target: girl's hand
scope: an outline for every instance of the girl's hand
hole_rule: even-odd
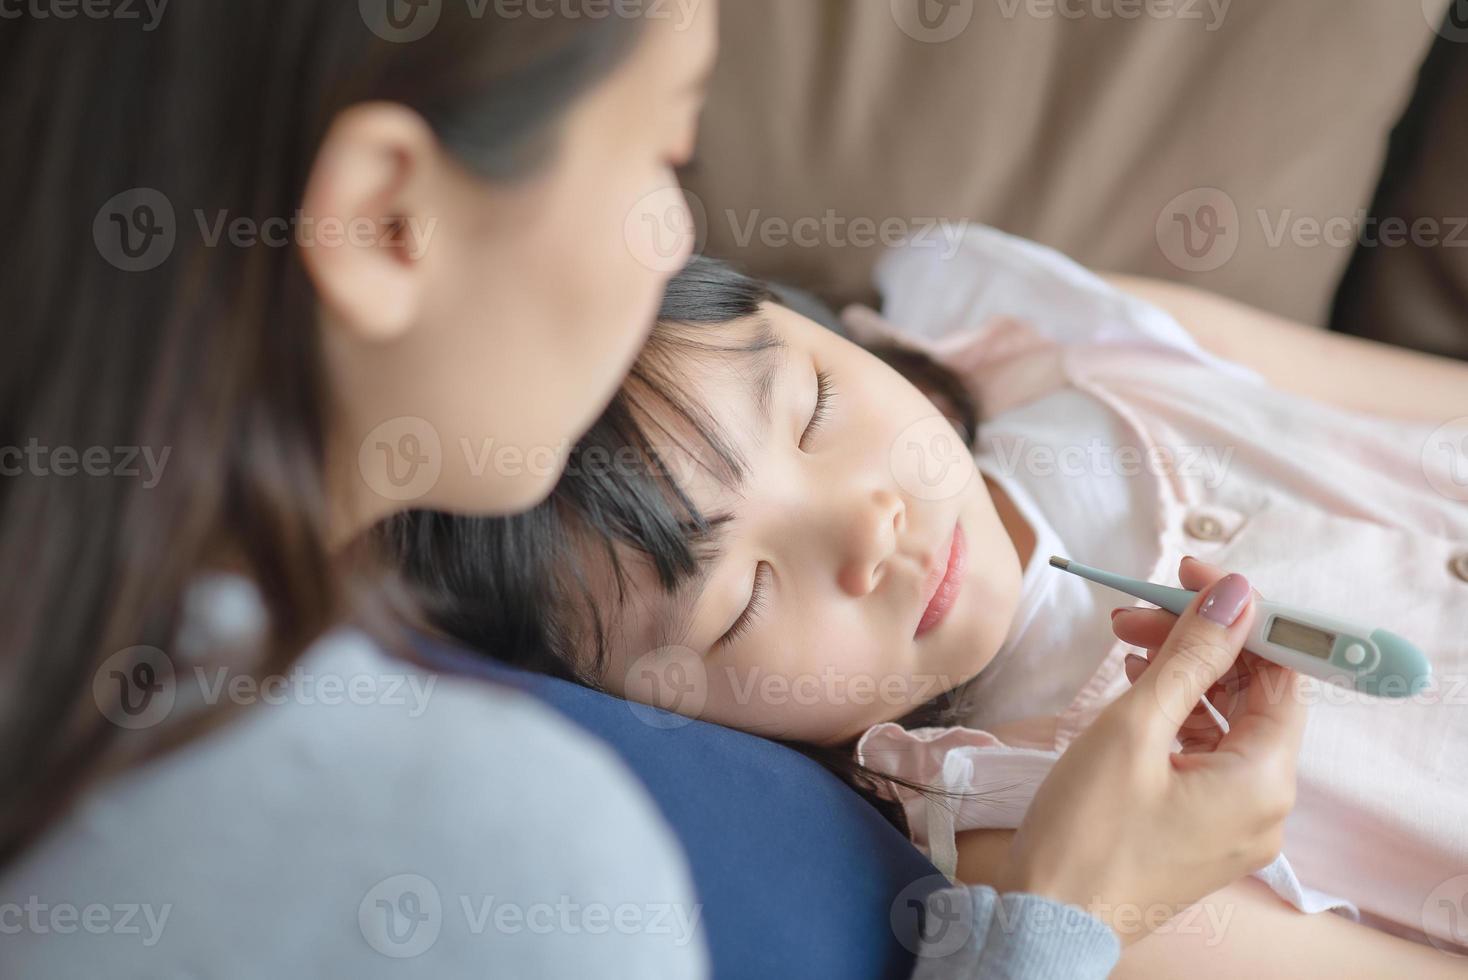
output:
[[[1165,637],[1165,621],[1128,612],[1124,629],[1157,649],[1126,691],[1068,748],[1042,785],[1018,831],[995,886],[1001,891],[1029,891],[1088,909],[1129,942],[1160,926],[1183,908],[1271,861],[1280,851],[1284,820],[1294,805],[1296,761],[1307,715],[1293,672],[1253,657],[1234,670],[1255,610],[1248,582],[1197,562],[1184,561],[1182,580],[1202,592]],[[1216,693],[1233,691],[1229,734],[1206,735],[1197,710],[1200,699],[1222,682]],[[1181,734],[1189,752],[1176,753],[1173,746]]]

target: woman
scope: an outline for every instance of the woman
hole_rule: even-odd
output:
[[[321,972],[376,976],[404,955],[439,975],[697,975],[706,967],[699,943],[635,932],[551,942],[524,931],[490,944],[440,926],[435,904],[496,890],[656,896],[692,908],[687,872],[648,803],[598,748],[505,693],[427,676],[368,639],[387,598],[351,542],[370,523],[409,504],[468,513],[507,513],[531,506],[551,489],[567,448],[611,396],[649,327],[670,263],[654,235],[675,167],[690,155],[702,84],[716,49],[713,5],[696,5],[690,22],[588,1],[535,12],[520,5],[301,1],[175,5],[154,21],[27,14],[0,29],[0,122],[8,134],[1,191],[15,252],[1,268],[0,445],[13,450],[0,502],[5,684],[4,900],[35,908],[0,950],[6,975]],[[1004,882],[1014,908],[1186,903],[1268,859],[1290,796],[1299,706],[1266,708],[1255,737],[1210,767],[1173,770],[1167,707],[1191,703],[1237,654],[1237,637],[1192,616],[1174,635],[1177,671],[1154,669],[1057,771],[1016,843]],[[1100,923],[1070,910],[1081,930],[978,930],[960,954],[999,963],[1071,962],[1104,972],[1116,942]],[[340,896],[352,896],[361,932],[341,929]],[[943,894],[994,910],[994,891]],[[153,943],[139,942],[122,920],[153,923]],[[951,957],[923,969],[965,968]],[[598,799],[593,820],[576,801]]]

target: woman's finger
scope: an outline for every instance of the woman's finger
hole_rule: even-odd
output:
[[[1148,650],[1147,660],[1164,644],[1178,618],[1165,610],[1138,607],[1113,612],[1113,633],[1123,642]],[[1252,674],[1243,658],[1231,666],[1219,680],[1217,687],[1243,689],[1250,681]],[[1243,657],[1253,657],[1250,653]]]
[[[1211,688],[1209,698],[1229,722],[1229,734],[1218,740],[1215,746],[1232,754],[1261,761],[1267,759],[1284,767],[1294,766],[1302,739],[1308,712],[1298,690],[1299,674],[1247,651],[1243,651],[1229,673],[1236,675],[1227,686],[1227,697],[1218,697]],[[1142,614],[1160,613],[1169,616],[1166,612],[1139,608],[1113,617],[1113,627],[1120,637],[1123,630],[1142,639],[1150,639],[1160,617]],[[1200,591],[1216,581],[1223,571],[1189,556],[1179,564],[1179,579],[1185,588]],[[1263,598],[1255,589],[1253,599]]]
[[[1271,753],[1283,761],[1293,760],[1298,754],[1308,715],[1306,704],[1298,689],[1299,675],[1289,669],[1258,658],[1251,668],[1255,676],[1244,693],[1239,709],[1230,717],[1231,731],[1221,747],[1235,750],[1242,754]]]
[[[1216,747],[1225,733],[1214,714],[1201,700],[1179,727],[1177,735],[1182,752],[1210,751]],[[1124,663],[1124,669],[1130,682],[1135,683],[1150,665],[1148,660],[1134,654],[1127,654]],[[1221,685],[1215,685],[1204,698],[1214,705],[1232,700],[1234,696],[1224,690]]]
[[[1252,590],[1244,577],[1233,572],[1214,583],[1195,597],[1155,656],[1151,666],[1122,700],[1146,719],[1150,738],[1169,744],[1175,740],[1179,728],[1205,694],[1234,665],[1253,620]]]
[[[1123,642],[1150,650],[1161,649],[1177,623],[1177,617],[1168,611],[1146,607],[1133,607],[1112,612],[1113,631]],[[1201,593],[1226,576],[1226,571],[1190,556],[1181,559],[1178,571],[1179,580],[1183,587]],[[1258,659],[1252,654],[1245,653],[1228,670],[1219,681],[1227,686],[1240,689],[1247,685],[1253,674],[1247,667],[1247,661]],[[1262,598],[1257,590],[1252,590],[1254,600]]]
[[[1112,629],[1117,638],[1131,645],[1153,650],[1160,648],[1176,623],[1177,617],[1166,610],[1147,607],[1133,607],[1112,611]]]
[[[1179,581],[1183,588],[1193,591],[1200,591],[1227,574],[1225,570],[1202,561],[1192,556],[1185,556],[1179,564]]]
[[[1145,606],[1136,606],[1114,610],[1112,614],[1113,628],[1119,638],[1133,645],[1151,649],[1159,648],[1176,623],[1177,617],[1168,611]],[[1202,591],[1224,576],[1225,572],[1191,558],[1184,558],[1179,575],[1182,585],[1192,591]],[[1254,590],[1254,599],[1264,598]]]
[[[1215,718],[1201,703],[1187,719],[1178,734],[1180,754],[1184,755],[1215,751],[1226,733]]]

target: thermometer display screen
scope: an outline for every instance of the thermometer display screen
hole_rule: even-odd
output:
[[[1291,648],[1314,657],[1325,660],[1329,658],[1336,639],[1335,634],[1278,616],[1272,622],[1266,638],[1268,642]]]

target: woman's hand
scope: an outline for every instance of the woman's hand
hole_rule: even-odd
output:
[[[1296,760],[1307,716],[1293,672],[1255,657],[1238,658],[1253,619],[1254,595],[1245,580],[1189,559],[1181,567],[1182,582],[1201,593],[1181,618],[1136,609],[1114,617],[1118,636],[1156,649],[1143,669],[1130,668],[1134,683],[1065,752],[1036,795],[996,881],[998,890],[1030,892],[1082,907],[1112,926],[1124,943],[1142,937],[1200,898],[1270,862],[1280,850],[1284,820],[1294,805]],[[1229,733],[1224,735],[1200,708],[1200,699],[1209,691],[1232,698]],[[1186,752],[1174,751],[1180,739]]]

